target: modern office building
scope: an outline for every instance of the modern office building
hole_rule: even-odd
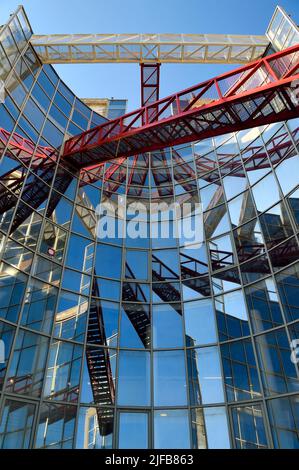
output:
[[[128,448],[187,449],[242,448],[299,448],[299,321],[299,109],[296,88],[290,78],[299,78],[299,30],[294,21],[278,6],[264,36],[189,35],[82,35],[34,36],[24,9],[20,7],[0,29],[0,70],[3,98],[0,108],[0,337],[6,353],[0,364],[0,448],[78,448],[95,449]],[[60,78],[51,63],[136,62],[136,73],[141,73],[141,110],[123,119],[127,100],[78,99]],[[228,63],[234,72],[159,102],[159,73],[163,74],[163,62]],[[159,203],[189,205],[185,218],[194,223],[197,216],[204,225],[200,243],[175,236],[162,237],[160,230],[165,221],[152,208]],[[145,237],[123,236],[133,216],[119,209],[113,220],[120,230],[103,238],[99,232],[99,203],[114,209],[120,200],[126,206],[142,203],[147,210],[138,212],[138,225]],[[175,211],[170,220],[171,229],[177,223]],[[199,203],[203,213],[195,213]]]

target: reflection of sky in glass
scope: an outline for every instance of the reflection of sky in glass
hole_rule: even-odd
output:
[[[184,449],[190,448],[189,425],[187,410],[161,410],[155,411],[154,418],[154,432],[155,440],[154,444],[156,449]]]
[[[148,415],[144,413],[129,413],[121,412],[120,417],[119,448],[122,449],[140,449],[144,449],[148,447]]]

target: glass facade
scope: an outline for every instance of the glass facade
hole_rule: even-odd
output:
[[[80,173],[67,167],[59,156],[59,148],[66,139],[106,120],[81,102],[59,78],[52,67],[40,63],[29,41],[32,31],[23,10],[19,9],[2,29],[0,36],[0,77],[5,85],[5,101],[0,106],[0,238],[1,254],[0,277],[0,337],[5,345],[5,361],[0,364],[0,448],[83,448],[87,449],[136,448],[210,448],[299,448],[299,400],[298,363],[294,358],[293,346],[299,336],[299,254],[298,237],[299,215],[299,119],[256,128],[150,154],[143,154]],[[147,206],[155,202],[202,203],[205,240],[200,247],[187,245],[181,238],[152,238],[148,235],[163,224],[152,212],[147,220],[141,214],[139,224],[148,236],[140,239],[114,237],[99,240],[96,233],[96,207],[101,202],[115,203],[118,197],[123,197],[128,205],[137,200]],[[120,219],[123,226],[131,220]]]

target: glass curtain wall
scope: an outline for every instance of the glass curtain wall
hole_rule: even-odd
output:
[[[32,31],[21,7],[0,32],[1,77],[5,85],[5,101],[0,106],[0,230],[1,252],[0,279],[0,336],[5,344],[5,362],[0,365],[0,448],[9,448],[295,448],[299,448],[299,412],[298,363],[292,359],[292,341],[299,339],[299,264],[298,260],[299,190],[298,119],[244,131],[158,152],[112,162],[94,170],[77,172],[60,159],[60,148],[64,140],[104,121],[79,100],[59,78],[52,66],[40,64],[29,42]],[[96,228],[96,207],[101,201],[116,206],[119,197],[128,205],[137,201],[148,207],[157,202],[203,204],[204,240],[201,246],[189,244],[182,238],[149,237],[153,230],[160,232],[162,223],[155,212],[140,215],[139,225],[148,237],[135,239],[112,236],[100,241]],[[119,225],[124,229],[131,219],[120,216]],[[190,218],[197,216],[191,209]]]

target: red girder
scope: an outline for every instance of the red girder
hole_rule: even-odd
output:
[[[48,146],[35,145],[33,141],[14,132],[13,134],[3,128],[0,128],[0,145],[2,148],[7,147],[8,152],[14,157],[28,165],[33,155],[34,155],[34,160],[31,164],[31,168],[40,165],[42,159],[48,162],[50,157],[52,158],[58,158],[58,152],[55,148]],[[98,180],[103,175],[103,164],[97,164],[81,170],[81,178],[80,185],[83,186]],[[104,180],[108,180],[118,169],[125,159],[124,157],[110,166],[106,171],[104,175]],[[8,176],[12,175],[13,171],[20,169],[18,167],[8,172]],[[12,178],[18,179],[16,175]],[[4,177],[2,175],[1,180],[3,181]]]
[[[159,93],[160,71],[160,63],[153,64],[149,64],[143,63],[140,64],[141,68],[141,107],[144,107],[154,103],[158,102],[159,98]],[[153,118],[157,111],[157,108],[153,107],[149,117],[150,119],[152,114]],[[143,124],[146,124],[145,119],[143,119]]]
[[[52,155],[55,151],[55,149],[51,147],[42,146],[40,145],[36,146],[31,140],[24,137],[16,133],[12,134],[3,128],[0,128],[0,141],[2,145],[7,146],[9,150],[13,151],[20,159],[30,159],[35,149],[35,157],[45,159]]]
[[[120,157],[124,158],[141,153],[156,150],[197,140],[293,118],[298,116],[299,105],[292,100],[292,82],[298,79],[299,44],[222,75],[153,103],[148,104],[135,111],[103,124],[70,139],[65,144],[63,157],[75,166],[81,168]]]
[[[113,163],[104,171],[104,164],[98,164],[81,170],[80,179],[80,187],[96,182],[103,176],[105,182],[111,180],[108,190],[114,192],[124,180],[114,180],[110,179],[114,176],[126,159],[124,156]],[[293,148],[293,144],[287,132],[282,132],[284,133],[273,136],[270,141],[266,143],[267,150],[272,163],[276,163],[287,156]],[[269,167],[269,162],[263,146],[251,145],[242,151],[243,157],[243,161],[247,171],[251,171]],[[241,171],[232,173],[231,176],[240,177],[244,177],[241,160],[234,160],[235,154],[218,153],[218,159],[221,173],[226,174],[232,172],[235,168]],[[211,179],[213,170],[217,172],[218,165],[215,161],[210,159],[208,155],[206,156],[198,156],[196,160],[197,172],[202,173],[201,177],[207,179]],[[21,149],[21,145],[17,147],[10,144],[8,148],[11,154],[16,156],[25,163],[30,161],[33,151],[28,150],[34,148],[34,143],[26,139],[26,156]],[[178,151],[174,151],[174,161],[179,164],[174,166],[175,173],[179,173],[181,163],[191,179],[196,177],[194,171],[180,156]],[[22,180],[21,175],[14,174],[15,171],[21,171],[27,167],[17,166],[6,174],[1,176],[1,181],[6,184],[6,180]],[[135,157],[132,167],[130,167],[129,184],[133,183],[133,179],[137,157]],[[46,149],[50,154],[54,155],[54,149],[45,146],[45,153],[40,145],[41,152],[39,153],[45,157]],[[146,178],[148,169],[144,168],[142,172],[142,182],[138,183],[139,187]],[[6,141],[8,141],[9,132],[1,128],[0,136],[6,134]],[[24,137],[14,134],[15,138],[10,141],[19,142]],[[170,175],[168,167],[164,165],[163,174],[166,178],[166,173]],[[40,160],[30,163],[33,168],[41,164]],[[293,137],[296,141],[299,128],[293,130]],[[158,190],[160,186],[156,176],[156,172],[153,174]],[[0,144],[4,140],[0,137]],[[22,156],[18,151],[22,151]],[[50,163],[49,159],[46,164]]]

